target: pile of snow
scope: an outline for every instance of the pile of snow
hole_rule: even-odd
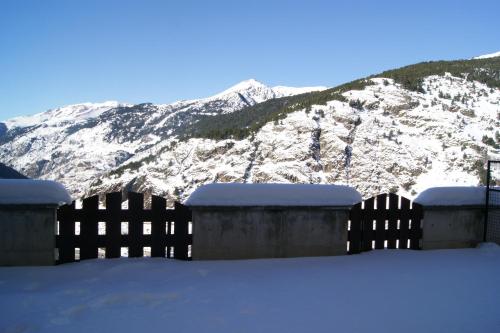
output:
[[[215,183],[202,186],[195,190],[184,204],[191,206],[350,206],[362,201],[361,195],[354,188],[346,186],[336,185],[300,184],[267,184]]]
[[[202,332],[206,333],[245,332],[371,332],[375,333],[500,332],[500,248],[494,244],[476,249],[443,250],[435,251],[379,250],[358,255],[315,258],[183,262],[159,258],[99,259],[49,267],[0,267],[0,332],[76,333],[83,332]]]
[[[485,187],[472,187],[458,186],[456,187],[437,187],[426,189],[415,198],[414,202],[426,206],[454,206],[477,205],[485,205],[486,197],[486,192]]]
[[[0,204],[55,204],[60,205],[67,204],[71,204],[72,200],[64,186],[58,182],[46,180],[18,179],[0,179]]]
[[[472,58],[475,59],[483,59],[496,57],[500,57],[500,51],[492,53],[479,56]]]

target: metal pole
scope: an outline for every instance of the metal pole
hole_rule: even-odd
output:
[[[487,233],[488,218],[489,202],[489,192],[490,181],[491,165],[491,161],[488,161],[487,168],[486,190],[486,194],[485,211],[484,234],[483,237],[483,241],[485,241],[486,243]]]

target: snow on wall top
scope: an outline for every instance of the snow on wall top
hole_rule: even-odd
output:
[[[0,204],[56,204],[58,205],[69,204],[73,201],[67,191],[62,184],[54,181],[44,180],[20,179],[0,179]]]
[[[333,185],[301,184],[260,184],[222,183],[215,183],[202,186],[195,190],[187,200],[185,204],[189,206],[351,206],[361,201],[362,197],[355,189],[347,186]]]
[[[414,202],[426,206],[452,206],[475,205],[485,205],[486,195],[485,187],[473,187],[457,186],[455,187],[437,187],[426,189],[415,198]]]

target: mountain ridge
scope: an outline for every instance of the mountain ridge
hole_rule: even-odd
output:
[[[134,104],[115,101],[106,101],[104,102],[88,102],[71,104],[30,115],[13,117],[0,122],[4,124],[9,128],[16,127],[26,127],[35,125],[41,122],[45,122],[55,116],[59,122],[71,117],[84,119],[97,117],[104,112],[110,109],[122,106],[133,106]],[[280,86],[270,87],[254,79],[248,79],[235,84],[221,92],[211,96],[201,98],[175,101],[171,103],[156,104],[160,106],[181,105],[201,102],[204,103],[210,101],[228,98],[228,95],[240,93],[251,97],[258,94],[260,90],[264,90],[275,98],[289,96],[300,93],[323,90],[328,88],[323,86],[305,87],[296,87]],[[265,100],[265,96],[257,96],[256,104]],[[152,103],[141,103],[135,105],[146,104],[154,104]]]
[[[0,159],[30,176],[59,180],[69,187],[75,198],[124,189],[163,195],[171,201],[186,198],[197,186],[210,182],[279,182],[348,184],[356,187],[365,197],[385,191],[397,192],[410,197],[428,185],[449,184],[475,185],[481,182],[485,158],[499,156],[500,138],[500,57],[486,59],[425,62],[387,71],[332,88],[280,97],[272,89],[254,80],[244,80],[241,86],[249,85],[248,90],[238,91],[237,85],[226,98],[209,98],[156,105],[148,103],[115,107],[85,121],[68,124],[39,124],[32,127],[9,129],[0,140]]]

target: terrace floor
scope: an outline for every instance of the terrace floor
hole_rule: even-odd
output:
[[[444,250],[435,251],[381,250],[349,256],[314,258],[189,262],[150,258],[93,260],[51,267],[0,267],[0,332],[196,332],[443,332],[500,332],[500,247],[493,244],[484,244],[476,249]]]

